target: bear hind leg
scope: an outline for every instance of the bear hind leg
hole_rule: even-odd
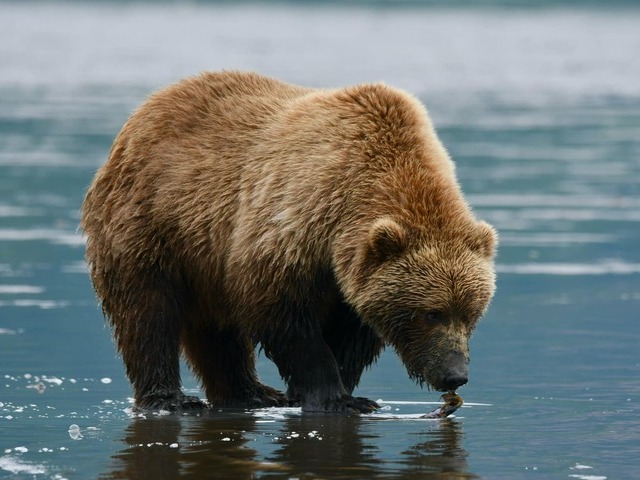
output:
[[[255,408],[287,405],[287,397],[280,392],[259,382],[255,368],[255,350],[253,344],[236,330],[231,328],[219,329],[209,322],[200,322],[187,323],[182,333],[182,346],[189,365],[194,373],[201,381],[210,405],[217,407],[232,407]]]
[[[185,411],[204,408],[205,404],[196,397],[187,396],[182,392],[179,367],[180,343],[179,337],[182,320],[182,299],[173,288],[160,288],[165,284],[156,282],[146,288],[144,281],[139,281],[135,289],[129,289],[125,294],[119,284],[120,295],[104,295],[103,308],[110,319],[118,346],[124,362],[127,375],[134,389],[135,407],[143,411],[154,410]],[[126,299],[125,301],[109,302],[110,298]]]

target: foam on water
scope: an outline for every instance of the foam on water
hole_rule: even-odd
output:
[[[640,263],[632,263],[621,261],[613,260],[609,261],[591,264],[577,263],[534,263],[512,264],[507,265],[503,264],[498,264],[495,270],[499,273],[504,273],[528,275],[560,275],[567,276],[596,275],[628,275],[640,273]]]
[[[19,333],[23,333],[25,331],[23,330],[17,330],[4,328],[0,328],[0,335],[15,335]]]
[[[425,406],[433,406],[442,405],[442,401],[421,401],[387,400],[379,399],[375,401],[382,407],[378,411],[368,414],[360,414],[359,416],[364,419],[383,420],[416,420],[414,421],[435,420],[431,418],[423,418],[428,411],[425,409],[419,413],[390,413],[393,408],[398,412],[402,409],[409,410],[421,410]],[[302,412],[300,407],[270,407],[266,408],[256,409],[250,411],[251,415],[260,419],[259,422],[273,422],[301,416]],[[493,404],[485,403],[465,402],[462,408],[481,407],[491,407]]]
[[[81,235],[72,231],[66,230],[48,229],[38,228],[20,229],[0,228],[0,241],[39,241],[44,240],[55,244],[75,246],[84,245],[85,241]]]
[[[42,293],[46,290],[42,287],[29,285],[0,285],[0,294],[8,294],[12,295],[19,294],[37,294]]]
[[[42,209],[35,209],[31,208],[19,207],[8,205],[4,205],[0,204],[0,217],[28,217],[33,216],[42,215],[43,211]]]
[[[39,475],[47,473],[47,471],[44,465],[30,463],[11,456],[2,456],[0,459],[0,469],[4,470],[7,472],[14,474]]]
[[[65,301],[50,300],[38,299],[16,299],[8,301],[0,300],[0,307],[7,307],[7,306],[28,308],[35,307],[45,310],[60,308],[64,308],[69,306],[69,302]]]

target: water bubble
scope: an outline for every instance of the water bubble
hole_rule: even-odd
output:
[[[71,426],[70,424],[68,431],[70,438],[74,440],[78,440],[82,438],[82,436],[80,428],[77,424],[72,424]]]
[[[44,383],[40,382],[33,384],[29,385],[25,388],[34,389],[40,394],[44,393],[45,389],[46,391],[46,386]]]
[[[13,474],[18,474],[31,475],[35,476],[36,475],[46,474],[46,469],[41,465],[20,462],[19,460],[8,457],[0,457],[0,470],[9,472]],[[27,478],[22,476],[21,476],[21,478]]]
[[[53,384],[60,386],[63,382],[63,380],[57,377],[50,377],[42,376],[42,381]]]
[[[105,378],[101,378],[100,382],[104,384],[110,384],[112,381],[112,379],[108,377],[103,377]]]

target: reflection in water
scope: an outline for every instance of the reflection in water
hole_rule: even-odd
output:
[[[218,415],[213,414],[202,417],[180,417],[172,416],[149,418],[136,418],[127,428],[123,442],[127,446],[113,457],[115,464],[112,472],[102,478],[138,478],[171,479],[180,477],[207,478],[249,478],[256,472],[267,470],[272,466],[255,461],[257,451],[247,446],[256,427],[256,420],[246,415]]]
[[[423,478],[426,474],[431,478],[475,478],[468,472],[467,453],[461,445],[462,425],[459,421],[448,419],[404,423],[408,427],[399,439],[388,438],[384,433],[397,432],[398,420],[377,421],[354,416],[316,415],[296,415],[272,421],[260,420],[244,412],[213,413],[200,417],[178,417],[172,416],[133,420],[127,428],[122,442],[126,446],[113,457],[111,471],[100,478],[143,478],[166,479],[182,477],[199,478],[323,478]],[[392,422],[395,429],[386,430]],[[380,445],[385,445],[385,452],[381,451]],[[412,445],[417,437],[420,442]]]
[[[180,454],[179,450],[167,446],[176,442],[180,432],[181,424],[178,418],[170,418],[135,419],[128,427],[123,442],[127,447],[113,456],[116,461],[117,466],[107,478],[121,479],[138,478],[166,479],[179,477]],[[159,441],[160,445],[154,444]]]
[[[450,479],[477,478],[477,476],[467,472],[468,467],[467,460],[468,454],[461,445],[461,438],[463,437],[462,424],[447,417],[436,423],[438,428],[418,434],[423,441],[402,452],[404,456],[400,463],[405,464],[407,473],[403,477],[410,477],[409,473],[420,475],[427,473],[434,474],[428,478],[445,478]]]
[[[294,476],[329,478],[339,476],[343,478],[373,478],[383,466],[377,442],[371,441],[379,436],[371,432],[364,433],[362,418],[351,416],[321,415],[300,415],[302,416],[286,418],[280,428],[278,447],[269,458],[273,461],[286,465]]]

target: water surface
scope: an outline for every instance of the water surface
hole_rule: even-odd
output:
[[[0,478],[431,478],[632,478],[640,475],[640,355],[640,248],[640,61],[640,11],[631,8],[579,9],[566,7],[458,9],[365,9],[151,4],[89,6],[79,3],[3,3],[0,10]],[[77,230],[80,202],[96,168],[106,159],[111,141],[132,110],[155,89],[203,69],[252,69],[304,85],[333,86],[380,80],[410,90],[425,102],[457,166],[461,183],[478,215],[494,224],[500,232],[498,292],[490,310],[472,338],[471,382],[459,391],[469,405],[444,422],[414,418],[433,408],[439,397],[414,385],[391,350],[365,375],[357,394],[389,402],[379,414],[365,417],[303,416],[297,411],[224,411],[198,417],[164,416],[132,417],[129,412],[131,391],[94,298],[83,261],[83,241]],[[273,366],[261,356],[258,370],[265,383],[282,386]],[[186,369],[183,382],[191,393],[202,394]]]

